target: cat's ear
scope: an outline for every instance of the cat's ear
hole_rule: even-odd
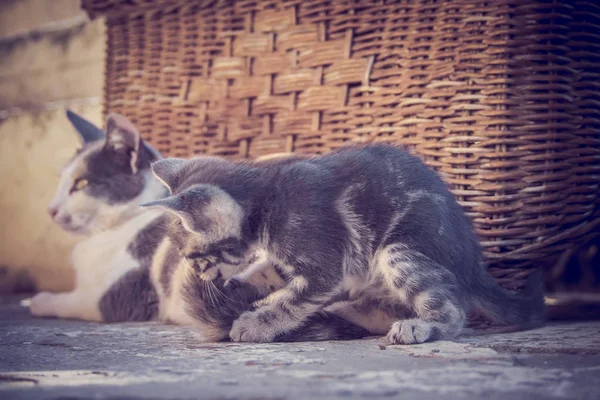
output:
[[[160,209],[179,217],[186,229],[191,232],[195,232],[194,225],[195,227],[192,204],[191,202],[186,202],[186,198],[182,194],[178,194],[141,204],[140,207]]]
[[[84,144],[104,139],[105,135],[102,129],[101,129],[86,119],[82,117],[70,110],[66,110],[66,115],[68,119],[74,127],[80,136]]]
[[[150,208],[159,208],[170,212],[179,213],[188,212],[182,201],[181,196],[177,195],[173,195],[171,196],[155,200],[140,204],[141,207]]]
[[[140,132],[137,129],[127,118],[119,114],[112,113],[107,117],[106,130],[105,150],[111,151],[122,154],[129,158],[129,163],[133,174],[137,173],[138,167],[138,162],[142,145],[142,140]]]
[[[180,218],[185,228],[190,232],[203,233],[210,233],[221,238],[231,236],[236,236],[240,234],[243,211],[241,207],[228,193],[213,185],[202,184],[193,186],[178,194],[142,204],[141,207],[149,207],[158,208],[176,215]]]
[[[184,167],[188,162],[188,160],[177,158],[166,158],[153,163],[151,166],[153,174],[169,189],[172,194],[180,183]]]

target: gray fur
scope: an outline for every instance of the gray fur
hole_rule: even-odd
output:
[[[240,226],[239,247],[249,249],[261,247],[280,265],[289,283],[273,301],[241,315],[234,323],[230,335],[233,340],[266,342],[283,339],[304,326],[340,293],[347,291],[352,301],[379,298],[387,310],[403,310],[389,326],[388,339],[393,343],[409,344],[454,337],[461,332],[468,312],[481,305],[489,306],[494,303],[492,315],[500,322],[529,325],[540,320],[543,304],[540,290],[526,298],[513,296],[497,287],[484,269],[481,251],[469,220],[439,176],[415,157],[392,146],[372,145],[363,147],[345,148],[325,156],[292,159],[282,163],[241,163],[209,158],[200,158],[184,162],[159,161],[153,167],[155,174],[170,187],[173,195],[162,204],[183,219],[192,217],[191,232],[181,228],[176,243],[187,256],[211,245],[204,242],[199,250],[189,248],[223,219],[208,214],[212,193],[226,194],[244,211]]]
[[[184,289],[184,296],[188,310],[195,319],[210,327],[211,334],[205,334],[208,340],[217,341],[228,340],[230,331],[233,324],[244,312],[256,310],[255,302],[265,298],[259,288],[244,282],[239,282],[234,286],[227,286],[226,282],[220,274],[211,281],[204,280],[197,274],[192,274],[190,279],[186,283]],[[276,340],[282,342],[356,339],[369,336],[368,330],[347,320],[333,312],[329,312],[325,310],[312,315],[298,328],[280,335]],[[278,318],[273,313],[272,318]],[[261,316],[264,320],[267,315]]]
[[[105,148],[101,148],[88,155],[87,159],[87,171],[81,176],[89,181],[89,185],[84,189],[91,196],[104,199],[109,204],[120,204],[129,202],[140,194],[145,186],[145,180],[143,174],[139,173],[133,174],[129,166],[129,158],[127,155],[109,150]]]
[[[253,303],[261,298],[260,294],[255,287],[247,284],[236,288],[236,290],[227,290],[224,286],[225,281],[219,273],[213,281],[207,281],[200,278],[198,274],[193,274],[190,279],[185,283],[184,292],[184,296],[188,307],[188,311],[194,318],[210,327],[214,333],[207,335],[209,340],[219,341],[226,340],[230,329],[233,323],[243,312],[253,310]]]
[[[151,282],[147,265],[144,265],[139,268],[128,272],[112,286],[101,298],[99,302],[99,308],[104,322],[147,321],[155,319],[158,313],[158,298],[154,287]]]
[[[86,159],[87,171],[82,177],[87,179],[89,183],[85,190],[92,196],[105,199],[110,204],[125,203],[133,199],[141,193],[146,184],[143,171],[150,167],[150,163],[156,160],[156,155],[145,146],[139,146],[136,163],[138,170],[132,172],[131,165],[131,160],[133,156],[133,148],[122,148],[116,149],[108,144],[97,149],[89,154]],[[113,132],[107,138],[123,134],[126,138],[129,134],[119,131],[115,132],[113,127]]]
[[[101,140],[105,137],[104,131],[99,128],[89,121],[70,110],[66,110],[66,115],[69,120],[80,135],[82,139],[83,143],[89,143]]]
[[[149,267],[156,249],[166,235],[166,218],[161,216],[156,218],[156,219],[147,225],[139,232],[134,240],[129,244],[128,249],[129,253],[136,259],[140,261],[140,263],[145,264]]]
[[[86,156],[86,171],[79,177],[88,180],[89,185],[84,189],[90,196],[103,199],[109,204],[120,204],[128,202],[140,194],[146,184],[142,172],[150,167],[150,164],[160,158],[160,154],[144,142],[137,131],[128,121],[125,127],[114,121],[116,117],[124,120],[124,117],[114,114],[107,119],[107,134],[102,130],[80,116],[71,111],[67,111],[67,116],[82,138],[83,142],[82,152],[93,146],[94,150]],[[104,141],[104,145],[100,147],[95,145],[100,141]],[[132,171],[132,158],[136,167],[136,171]]]
[[[169,189],[173,186],[177,186],[177,179],[178,175],[177,173],[182,166],[186,163],[186,160],[178,158],[170,158],[165,160],[161,164],[156,166],[156,174],[162,179],[165,184]]]
[[[318,341],[337,340],[347,340],[364,338],[372,335],[367,329],[352,323],[346,320],[338,315],[324,311],[319,311],[307,318],[307,321],[294,331],[283,333],[276,337],[272,341],[281,342]]]

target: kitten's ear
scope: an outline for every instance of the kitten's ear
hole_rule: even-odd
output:
[[[142,207],[155,208],[162,210],[175,215],[181,220],[185,228],[191,232],[199,232],[204,231],[208,228],[207,221],[208,221],[202,214],[201,210],[202,206],[198,203],[198,207],[195,207],[194,195],[190,189],[178,194],[141,204]]]
[[[174,189],[179,185],[183,170],[188,161],[188,160],[177,158],[166,158],[156,162],[151,165],[152,171],[157,178],[173,193]]]
[[[173,214],[180,218],[184,225],[189,231],[193,231],[194,221],[189,205],[184,200],[181,194],[178,194],[148,202],[141,204],[140,207],[151,208],[156,208]]]
[[[143,207],[155,207],[176,214],[182,221],[185,228],[191,232],[209,232],[218,237],[222,238],[240,235],[243,212],[242,207],[227,193],[214,185],[199,184],[191,187],[175,195],[142,204]]]
[[[154,208],[160,208],[169,211],[176,212],[180,212],[184,211],[183,203],[181,202],[181,198],[176,195],[175,196],[171,196],[148,202],[140,204],[141,207]]]
[[[94,124],[70,110],[66,110],[66,115],[69,120],[79,134],[84,144],[100,140],[102,140],[105,136],[104,132]]]
[[[138,167],[138,162],[142,140],[140,132],[137,129],[127,118],[119,114],[111,113],[108,117],[106,122],[107,130],[105,145],[106,150],[117,152],[129,157],[132,173],[137,173]]]

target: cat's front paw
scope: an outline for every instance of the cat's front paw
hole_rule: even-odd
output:
[[[431,339],[432,333],[432,329],[431,325],[423,321],[417,320],[402,320],[394,323],[387,335],[387,339],[390,344],[416,344],[423,343]]]
[[[261,343],[272,342],[275,336],[273,331],[273,327],[264,321],[260,313],[254,312],[246,312],[241,315],[233,324],[230,334],[231,340],[235,342],[257,342]]]
[[[54,314],[52,311],[51,306],[53,294],[48,292],[41,292],[34,296],[31,300],[29,307],[32,315],[41,317],[46,316],[53,316]]]

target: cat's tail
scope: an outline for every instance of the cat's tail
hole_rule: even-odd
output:
[[[336,314],[325,311],[319,311],[313,315],[301,326],[295,330],[281,335],[273,340],[276,342],[292,342],[313,341],[344,340],[358,339],[373,335],[363,328],[348,321]]]
[[[546,318],[546,309],[544,301],[544,297],[543,276],[541,271],[537,270],[529,274],[524,290],[520,294],[512,293],[497,285],[489,275],[485,276],[481,282],[473,300],[474,311],[490,319],[494,322],[504,325],[510,325],[517,326],[523,329],[531,329],[539,326],[543,324]]]

